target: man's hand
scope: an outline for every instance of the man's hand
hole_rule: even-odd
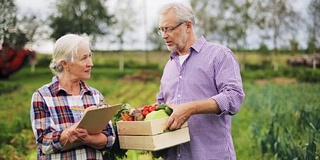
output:
[[[187,103],[179,105],[167,104],[173,111],[166,124],[166,129],[173,130],[180,129],[183,124],[189,119],[192,113],[190,109],[190,107],[192,107],[190,103]]]

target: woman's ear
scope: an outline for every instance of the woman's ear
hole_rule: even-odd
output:
[[[68,67],[68,63],[65,61],[61,61],[61,65],[64,69],[68,71],[69,70]]]

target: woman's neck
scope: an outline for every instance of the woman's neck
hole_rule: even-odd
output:
[[[69,94],[75,95],[79,95],[80,93],[80,81],[78,80],[73,80],[70,78],[65,77],[61,76],[63,77],[59,77],[59,82],[62,88],[66,90]]]

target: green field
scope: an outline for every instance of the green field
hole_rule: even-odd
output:
[[[320,92],[319,69],[315,70],[300,68],[293,68],[286,66],[285,60],[288,56],[284,55],[279,58],[280,68],[277,72],[262,64],[268,57],[248,53],[246,68],[242,73],[246,97],[241,110],[234,116],[232,130],[237,157],[239,160],[276,159],[320,159]],[[110,53],[93,55],[95,67],[92,72],[92,77],[87,83],[101,91],[108,103],[128,103],[137,108],[156,102],[155,96],[159,88],[159,79],[168,54],[151,52],[147,55],[139,52],[125,52],[125,69],[121,73],[118,69],[118,55]],[[34,73],[30,73],[30,68],[26,66],[7,80],[0,80],[0,128],[5,132],[0,132],[0,159],[35,159],[35,142],[30,125],[29,114],[31,96],[34,91],[42,85],[51,81],[52,74],[47,66],[49,56],[40,55],[38,65]],[[127,151],[128,159],[152,159],[151,155],[139,154],[141,151]],[[242,54],[236,56],[240,62]]]

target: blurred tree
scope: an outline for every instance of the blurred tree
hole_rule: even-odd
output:
[[[1,9],[0,16],[0,42],[2,46],[0,52],[0,78],[9,78],[9,76],[15,73],[22,68],[29,59],[34,68],[36,60],[36,56],[34,52],[28,49],[24,49],[25,43],[32,41],[36,31],[39,26],[39,22],[35,15],[26,14],[22,17],[19,18],[17,14],[17,8],[13,0],[1,0],[0,11]]]
[[[260,43],[259,47],[257,51],[259,52],[257,53],[260,53],[264,55],[269,55],[270,53],[270,51],[268,47],[265,43],[261,42],[263,43]]]
[[[309,14],[311,17],[311,23],[309,27],[309,36],[307,52],[310,53],[316,53],[317,48],[319,48],[320,49],[320,12],[320,0],[312,0],[309,6]]]
[[[2,43],[5,42],[9,42],[10,40],[11,35],[14,29],[15,30],[16,30],[17,16],[17,8],[13,1],[14,0],[1,0],[0,11],[1,9],[0,16],[0,31],[1,39],[0,39]]]
[[[191,0],[191,4],[197,17],[197,27],[199,27],[197,31],[201,34],[204,34],[208,40],[216,40],[223,44],[227,45],[228,47],[243,51],[248,49],[248,41],[247,43],[248,35],[248,31],[254,30],[255,22],[253,18],[255,16],[256,12],[255,8],[251,6],[254,4],[251,0],[227,0],[217,1],[195,0]],[[241,64],[241,69],[244,69],[246,61],[245,54],[243,54]]]
[[[242,53],[242,57],[240,60],[241,70],[245,70],[246,59],[246,55],[244,51],[248,50],[249,49],[249,45],[247,40],[248,38],[249,33],[255,28],[256,24],[254,20],[254,19],[256,12],[254,4],[252,0],[227,0],[229,1],[224,1],[223,8],[229,8],[231,14],[227,14],[225,15],[230,15],[226,18],[227,22],[227,24],[223,27],[227,34],[226,34],[229,39],[230,39],[229,43],[230,47],[234,46],[234,48]]]
[[[41,36],[42,32],[39,32],[39,27],[45,23],[42,20],[38,19],[36,15],[32,13],[28,13],[30,14],[25,14],[20,18],[18,19],[18,23],[16,32],[12,34],[12,42],[18,47],[23,47],[26,43],[34,41],[36,36]]]
[[[83,34],[87,34],[93,38],[93,43],[95,43],[97,36],[104,35],[108,33],[109,26],[114,23],[114,16],[109,14],[107,8],[105,4],[107,0],[57,0],[56,7],[57,11],[53,13],[50,17],[51,23],[50,21],[50,26],[53,30],[53,33],[51,34],[51,38],[57,39],[65,34],[70,33]]]
[[[0,24],[0,33],[1,37],[0,41],[5,42],[9,44],[13,47],[16,48],[20,48],[24,46],[27,42],[31,41],[38,26],[39,26],[36,17],[33,15],[26,15],[18,20],[17,12],[17,8],[13,0],[1,0]],[[28,27],[24,24],[26,24],[29,23]]]
[[[0,11],[1,9],[0,16],[0,42],[5,42],[9,43],[12,47],[16,48],[20,48],[24,47],[26,43],[33,41],[35,36],[37,36],[36,33],[39,28],[43,23],[42,21],[38,19],[36,15],[30,12],[26,13],[23,13],[23,16],[19,16],[17,13],[18,11],[16,6],[13,0],[1,0]]]
[[[279,45],[279,41],[283,42],[287,41],[286,37],[288,34],[296,32],[297,28],[297,25],[301,24],[300,21],[300,15],[294,10],[292,5],[295,0],[272,0],[268,1],[262,0],[257,0],[254,2],[257,2],[259,7],[259,14],[256,14],[256,18],[259,20],[258,23],[259,26],[265,34],[270,35],[273,45],[274,49],[271,53],[271,63],[274,70],[278,70],[278,62],[277,58]]]
[[[215,40],[219,40],[223,41],[220,38],[225,36],[220,36],[219,33],[219,20],[219,16],[223,16],[222,12],[220,15],[219,3],[220,5],[220,0],[213,1],[201,0],[191,0],[190,2],[194,12],[196,20],[195,30],[198,35],[203,35],[210,41]]]
[[[158,28],[156,24],[148,34],[148,39],[151,45],[151,48],[155,50],[165,50],[166,48],[166,46],[163,40],[162,41],[162,37],[158,34]]]
[[[243,25],[239,24],[239,21],[242,21],[241,16],[241,15],[236,8],[240,6],[239,4],[241,3],[236,3],[235,0],[225,0],[221,1],[219,6],[218,8],[220,9],[218,18],[222,25],[218,25],[221,29],[221,36],[226,43],[228,47],[236,49],[240,48],[239,45],[240,40],[242,40],[245,27]]]
[[[125,43],[130,44],[135,43],[133,42],[137,41],[136,37],[132,36],[133,32],[134,32],[135,28],[139,22],[137,18],[132,15],[137,15],[137,11],[135,9],[133,5],[134,2],[131,0],[121,0],[116,2],[115,6],[117,6],[117,8],[115,11],[115,20],[116,18],[115,24],[111,27],[112,29],[112,34],[114,38],[112,41],[118,44],[119,48],[118,47],[119,55],[119,70],[122,71],[124,70],[124,52],[120,52],[124,49],[123,46]]]
[[[291,40],[290,38],[290,51],[291,55],[293,55],[297,53],[299,48],[299,43],[297,39],[296,38],[292,38]]]
[[[251,7],[251,1],[247,0],[219,0],[215,1],[199,0],[191,0],[191,5],[193,9],[196,16],[196,30],[199,35],[205,35],[206,38],[211,41],[214,40],[226,45],[231,48],[239,49],[243,49],[246,42],[247,36],[246,32],[250,29],[251,24],[254,24],[251,17],[255,15],[249,15],[249,10]]]

